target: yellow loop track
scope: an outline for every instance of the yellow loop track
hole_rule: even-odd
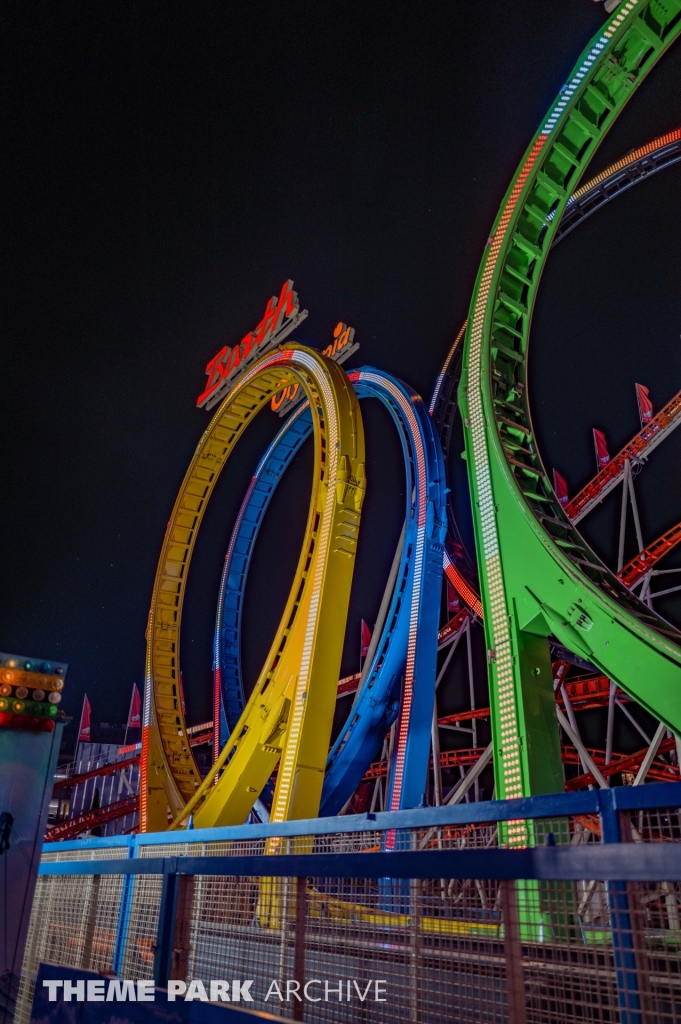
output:
[[[280,762],[271,820],[308,817],[317,815],[330,736],[365,482],[363,428],[356,394],[340,366],[313,350],[292,344],[260,359],[223,400],[199,443],[173,508],[157,569],[148,626],[140,811],[141,831],[162,830],[168,826],[168,810],[176,828],[193,812],[197,827],[242,823],[275,767]],[[205,509],[224,465],[246,426],[283,385],[299,383],[312,409],[315,448],[312,492],[305,537],[289,599],[273,642],[245,710],[220,757],[203,784],[189,744],[179,691],[181,614],[192,551]]]

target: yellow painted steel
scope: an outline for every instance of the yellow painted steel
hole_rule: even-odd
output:
[[[196,827],[242,823],[278,762],[279,769],[271,817],[274,822],[317,815],[332,722],[365,483],[363,426],[355,392],[341,368],[316,351],[294,344],[264,356],[228,393],[200,441],[173,509],[157,571],[148,631],[147,688],[151,701],[141,784],[141,817],[143,829],[166,829],[168,807],[177,829],[193,814]],[[202,784],[188,741],[179,692],[179,639],[182,604],[192,549],[205,508],[223,466],[246,425],[282,386],[300,383],[312,409],[315,445],[312,494],[304,542],[286,609],[248,704],[214,767]]]

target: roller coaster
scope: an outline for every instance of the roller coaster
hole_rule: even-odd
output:
[[[629,98],[681,32],[681,0],[629,0],[620,5],[578,60],[509,185],[484,251],[466,320],[446,357],[429,405],[405,383],[375,367],[341,370],[346,326],[339,324],[334,345],[319,353],[290,337],[304,316],[290,282],[269,302],[262,323],[239,344],[222,350],[207,366],[208,384],[197,404],[216,410],[195,451],[170,517],[157,570],[149,616],[140,778],[140,827],[144,832],[241,823],[254,811],[275,821],[340,814],[366,782],[373,786],[370,807],[392,810],[466,799],[491,761],[496,798],[512,798],[587,786],[609,786],[614,773],[634,780],[678,778],[681,725],[681,632],[654,610],[651,583],[659,562],[681,539],[681,523],[647,546],[642,542],[632,476],[681,421],[681,394],[677,395],[571,500],[550,479],[537,448],[528,392],[527,365],[532,314],[541,275],[552,248],[603,205],[681,159],[681,128],[650,142],[580,186],[598,146]],[[255,415],[270,404],[285,415],[280,429],[255,469],[229,540],[220,584],[213,655],[213,764],[203,779],[193,755],[180,695],[180,636],[182,609],[193,548],[211,494],[237,442]],[[404,521],[367,656],[358,676],[338,682],[366,478],[361,402],[376,398],[388,411],[401,443],[406,481]],[[293,457],[311,436],[314,450],[311,496],[303,545],[286,607],[253,690],[245,693],[241,646],[244,597],[253,551],[271,499]],[[487,706],[440,717],[436,689],[458,645],[465,641],[471,675],[471,629],[484,628],[489,699]],[[591,550],[576,527],[619,484],[623,486],[619,563],[613,571]],[[476,556],[466,550],[450,498],[446,469],[455,417],[461,416]],[[613,752],[613,719],[617,706],[647,740],[642,751],[625,756]],[[582,740],[575,711],[608,708],[605,750],[589,748]],[[469,729],[472,748],[440,751],[439,729]],[[638,554],[623,564],[627,501],[634,507]],[[332,744],[332,722],[338,694],[354,695],[347,719]],[[660,724],[651,739],[630,713],[633,700]],[[441,771],[456,766],[462,777],[444,798]],[[440,625],[443,582],[454,596],[447,623]],[[492,740],[486,748],[477,744],[477,722],[491,722]],[[565,764],[576,768],[566,784]]]

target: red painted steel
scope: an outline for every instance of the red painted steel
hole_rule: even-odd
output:
[[[139,764],[139,755],[122,761],[109,763],[87,772],[61,779],[57,779],[53,786],[53,791],[68,788],[72,788],[93,778],[111,775],[134,765]]]
[[[678,523],[636,555],[617,575],[625,584],[630,589],[634,586],[670,551],[681,542],[681,523]]]
[[[75,838],[82,833],[139,810],[139,796],[131,796],[124,799],[59,823],[48,830],[45,836],[46,843]]]
[[[580,518],[617,483],[623,473],[625,462],[646,455],[667,433],[681,422],[681,392],[678,392],[670,401],[642,430],[637,433],[627,445],[602,468],[599,473],[566,505],[565,512],[572,521]]]
[[[605,751],[588,749],[590,755],[604,777],[607,778],[620,772],[629,772],[633,774],[638,771],[648,751],[648,746],[630,755],[613,754],[611,764],[605,765]],[[647,777],[654,781],[680,781],[679,768],[660,760],[659,754],[674,750],[676,746],[676,738],[672,737],[662,741],[659,746],[658,753],[649,770]],[[591,771],[566,781],[566,791],[572,791],[582,789],[597,783]],[[579,754],[574,747],[563,747],[563,764],[581,764]]]

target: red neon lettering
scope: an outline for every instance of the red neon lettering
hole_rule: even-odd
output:
[[[241,347],[237,344],[231,351],[228,358],[225,358],[225,367],[223,373],[223,377],[227,377],[235,367],[239,365],[242,357],[241,352]]]
[[[277,306],[277,314],[273,329],[276,332],[282,325],[284,318],[289,319],[296,311],[292,280],[288,280],[282,287]]]
[[[206,366],[206,373],[208,377],[208,381],[205,392],[198,397],[197,404],[199,404],[217,388],[221,382],[224,376],[223,361],[227,359],[230,351],[226,345],[217,354]]]
[[[277,301],[276,297],[272,297],[268,302],[263,319],[261,320],[252,336],[253,338],[252,344],[248,348],[249,352],[254,346],[260,346],[270,335],[277,319]]]
[[[254,349],[264,344],[272,335],[277,333],[285,320],[293,316],[297,311],[297,297],[293,289],[293,281],[289,280],[281,288],[279,298],[273,297],[268,301],[264,315],[256,329],[245,336],[240,344],[231,349],[226,346],[211,360],[206,369],[209,380],[205,390],[197,400],[197,405],[203,403]]]
[[[257,328],[255,332],[251,332],[242,339],[240,346],[235,346],[235,348],[240,348],[241,352],[241,359],[245,359],[254,347],[255,343]]]

